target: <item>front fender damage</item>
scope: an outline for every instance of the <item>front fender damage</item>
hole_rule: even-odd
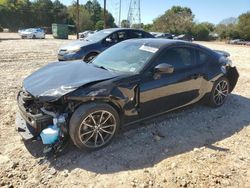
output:
[[[129,87],[125,86],[112,87],[108,88],[97,88],[93,89],[93,88],[89,91],[84,90],[84,88],[77,91],[71,94],[72,95],[65,96],[65,100],[71,101],[71,102],[75,104],[74,108],[76,108],[85,103],[92,102],[105,102],[109,104],[115,108],[119,114],[121,119],[121,120],[126,122],[129,118],[138,118],[139,100],[139,88],[136,84]]]

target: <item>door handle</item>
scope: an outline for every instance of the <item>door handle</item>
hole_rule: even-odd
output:
[[[198,79],[200,76],[200,74],[196,73],[192,75],[191,78],[194,79]]]

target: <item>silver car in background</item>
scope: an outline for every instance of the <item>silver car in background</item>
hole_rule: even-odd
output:
[[[20,30],[18,32],[22,39],[44,39],[45,37],[45,31],[43,29],[39,28],[28,28],[30,29]]]

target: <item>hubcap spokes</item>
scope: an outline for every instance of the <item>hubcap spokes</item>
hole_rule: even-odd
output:
[[[216,87],[214,93],[214,100],[217,105],[221,105],[225,100],[229,92],[228,83],[224,80],[223,80],[219,82]]]
[[[102,146],[108,142],[113,136],[115,132],[116,128],[116,121],[114,117],[111,113],[107,111],[101,110],[102,111],[97,111],[90,114],[83,120],[80,126],[79,131],[79,137],[82,143],[88,147],[92,148],[96,148]]]

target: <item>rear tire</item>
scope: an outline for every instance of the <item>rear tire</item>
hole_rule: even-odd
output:
[[[225,102],[229,94],[230,90],[230,85],[228,79],[226,77],[222,77],[215,81],[212,91],[209,93],[208,100],[208,105],[215,108],[218,107],[222,106]]]
[[[119,129],[120,123],[119,116],[115,109],[109,105],[104,103],[88,103],[90,104],[85,104],[79,107],[73,114],[70,120],[69,129],[69,133],[71,138],[73,142],[78,148],[92,150],[99,149],[109,144],[117,133]]]
[[[33,34],[32,39],[35,39],[37,37],[34,35]]]

